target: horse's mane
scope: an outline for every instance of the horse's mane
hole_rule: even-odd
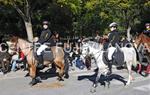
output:
[[[14,36],[9,40],[12,42],[18,42],[18,40],[20,40],[27,43],[33,43],[29,41],[19,37],[15,36]]]
[[[150,43],[150,37],[149,37],[146,35],[142,33],[136,38],[138,39],[135,39],[137,45],[140,45],[142,42],[144,44],[150,54],[150,46],[149,41]]]
[[[22,38],[18,38],[18,40],[21,40],[27,43],[33,43],[29,41]]]
[[[12,37],[11,37],[10,41],[13,42],[17,42],[18,41],[18,37],[14,36]]]
[[[100,49],[101,48],[99,43],[93,41],[89,41],[87,42],[89,46],[95,49]]]
[[[150,41],[150,37],[149,37],[146,35],[142,33],[138,36],[137,36],[136,40],[135,38],[136,43],[140,44],[141,43],[149,43]]]
[[[148,36],[143,34],[142,37],[142,41],[147,43],[148,42],[150,41],[150,37],[148,37]]]

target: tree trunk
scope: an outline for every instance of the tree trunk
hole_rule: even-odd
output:
[[[130,34],[131,28],[132,27],[128,26],[127,33],[127,40],[130,41],[131,41],[131,35]]]
[[[33,40],[33,34],[32,25],[31,21],[27,22],[28,21],[24,21],[25,25],[28,38],[28,40],[32,42]]]

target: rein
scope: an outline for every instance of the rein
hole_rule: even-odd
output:
[[[17,41],[17,47],[16,46],[17,50],[19,47],[21,49],[21,51],[28,49],[30,49],[28,53],[27,52],[25,56],[26,58],[31,51],[32,49],[33,51],[34,45],[23,48],[20,47],[20,45],[18,45],[19,43]]]
[[[30,49],[33,49],[34,46],[29,46],[31,47],[27,47],[20,50]]]
[[[94,54],[98,54],[99,53],[98,57],[96,58],[97,60],[100,56],[101,49],[100,51],[99,49],[99,51]]]
[[[101,50],[100,50],[95,53],[93,54],[95,55],[99,53],[98,57],[94,59],[98,59],[100,56],[100,54]]]

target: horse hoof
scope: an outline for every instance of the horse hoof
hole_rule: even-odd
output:
[[[40,77],[36,77],[36,81],[37,83],[41,83],[42,82]]]
[[[57,78],[58,81],[63,81],[65,80],[61,78]]]
[[[124,86],[126,86],[126,83],[128,82],[124,82]]]
[[[67,74],[63,77],[67,79],[69,78],[69,75]]]
[[[64,79],[59,79],[59,81],[64,81]]]
[[[127,83],[126,86],[129,86],[130,84],[131,83]]]
[[[38,83],[32,81],[28,84],[31,86],[33,86]]]
[[[29,84],[29,85],[33,86],[37,84],[37,83],[41,83],[42,82],[39,77],[32,79],[32,80]]]
[[[110,88],[110,82],[108,82],[107,87]]]

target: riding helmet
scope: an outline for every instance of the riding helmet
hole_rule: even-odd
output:
[[[150,23],[146,23],[145,26],[150,26]]]
[[[49,22],[45,20],[44,22],[43,20],[43,25],[48,25],[49,23]]]
[[[108,26],[111,27],[117,27],[119,25],[115,22],[113,22]]]

